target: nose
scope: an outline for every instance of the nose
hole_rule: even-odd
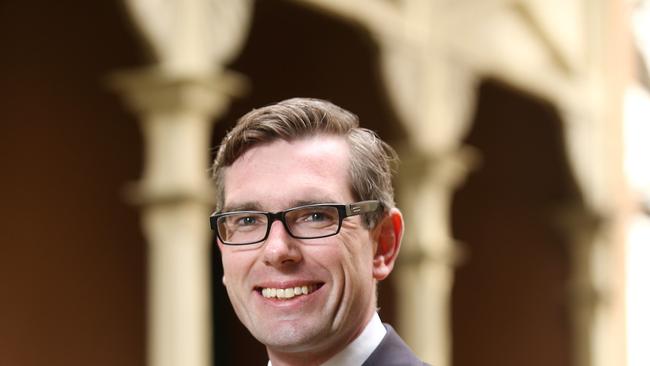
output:
[[[300,262],[302,259],[301,247],[296,243],[295,239],[290,236],[281,222],[278,220],[272,224],[269,234],[263,246],[263,258],[265,264],[276,267],[281,267]]]

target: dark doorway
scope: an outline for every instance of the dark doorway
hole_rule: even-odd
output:
[[[546,102],[532,97],[501,83],[488,80],[481,85],[473,127],[465,142],[478,148],[482,155],[482,164],[455,196],[452,209],[453,235],[465,244],[468,254],[467,261],[457,269],[453,291],[453,366],[493,365],[506,366],[569,366],[571,358],[568,279],[570,270],[569,244],[554,222],[554,216],[563,205],[576,199],[579,195],[568,165],[564,145],[562,121],[553,107]]]

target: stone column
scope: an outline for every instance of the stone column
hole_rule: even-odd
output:
[[[128,190],[130,200],[141,207],[143,228],[148,244],[148,366],[207,366],[211,364],[210,269],[210,238],[208,218],[214,197],[208,177],[210,142],[212,121],[223,113],[231,98],[242,91],[242,80],[235,74],[226,70],[225,66],[238,54],[244,42],[252,11],[252,0],[122,0],[147,49],[153,57],[151,68],[116,74],[111,81],[139,117],[144,139],[145,157],[142,179]]]
[[[421,358],[434,365],[450,365],[451,338],[450,309],[451,288],[456,264],[462,257],[462,250],[452,237],[450,233],[449,211],[453,193],[476,161],[477,153],[470,147],[462,147],[448,154],[435,156],[423,154],[417,151],[400,151],[403,163],[399,173],[398,194],[399,206],[403,209],[407,226],[401,253],[396,266],[399,316],[398,322],[400,330],[406,341],[417,353]]]
[[[211,363],[210,268],[210,237],[208,221],[210,210],[214,205],[214,195],[208,177],[210,136],[212,117],[222,113],[236,85],[231,75],[196,75],[192,77],[175,77],[154,69],[122,73],[114,77],[114,84],[139,117],[144,138],[145,156],[143,176],[141,180],[128,188],[129,200],[141,207],[143,229],[148,242],[148,364],[158,366],[184,366],[189,365],[206,366]]]

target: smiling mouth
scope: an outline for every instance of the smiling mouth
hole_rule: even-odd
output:
[[[314,284],[306,285],[284,288],[258,288],[257,291],[265,298],[269,299],[273,299],[288,300],[298,296],[302,296],[310,294],[318,289],[324,284],[320,283],[318,284]]]

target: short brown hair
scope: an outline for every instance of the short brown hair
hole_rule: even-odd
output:
[[[223,139],[212,167],[212,173],[217,189],[217,211],[222,210],[224,203],[224,169],[232,164],[249,149],[257,145],[280,139],[289,141],[304,137],[315,136],[319,134],[341,136],[345,138],[350,148],[350,169],[349,174],[352,191],[358,200],[380,200],[385,210],[394,207],[394,194],[391,178],[397,162],[397,155],[392,147],[379,138],[373,131],[359,127],[359,120],[356,115],[328,101],[308,98],[293,98],[249,112],[238,120],[235,126]],[[367,218],[367,225],[372,226],[383,213],[379,213]]]

